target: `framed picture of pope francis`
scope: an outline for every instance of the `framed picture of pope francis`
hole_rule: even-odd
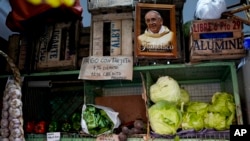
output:
[[[137,2],[136,8],[135,31],[135,49],[134,51],[137,58],[143,57],[157,58],[176,59],[178,55],[177,54],[176,30],[175,5],[161,4],[138,3]]]

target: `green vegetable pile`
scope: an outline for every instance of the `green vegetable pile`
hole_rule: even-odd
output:
[[[183,113],[182,129],[193,129],[197,131],[203,130],[205,126],[204,121],[205,114],[207,113],[209,104],[208,103],[200,102],[189,102],[185,107],[185,109]]]
[[[87,106],[84,112],[83,113],[83,118],[86,122],[87,127],[90,134],[94,135],[98,135],[108,131],[112,130],[114,126],[114,124],[105,111],[101,109],[95,107],[91,105],[87,105]]]
[[[218,92],[214,93],[209,103],[197,101],[190,101],[190,95],[186,89],[180,88],[176,80],[168,76],[161,76],[150,88],[150,99],[153,103],[149,105],[148,112],[149,120],[151,129],[157,134],[166,135],[172,135],[176,134],[177,130],[180,129],[186,130],[190,129],[194,129],[196,131],[200,131],[204,129],[214,129],[218,131],[224,130],[228,130],[232,124],[234,124],[236,120],[236,107],[234,101],[233,95],[229,93],[225,92]]]
[[[205,116],[205,127],[208,128],[213,128],[217,130],[224,130],[229,129],[231,124],[235,121],[235,115],[236,107],[234,101],[233,95],[230,94],[225,92],[218,92],[214,94],[212,98],[212,102],[209,106],[208,111]]]

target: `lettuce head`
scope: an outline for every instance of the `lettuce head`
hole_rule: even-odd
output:
[[[148,110],[149,120],[151,128],[155,133],[163,135],[172,135],[176,134],[177,129],[180,127],[182,120],[182,116],[181,112],[176,106],[176,105],[167,101],[162,101],[164,100],[160,101],[159,101],[151,106]]]
[[[179,104],[181,98],[181,94],[179,85],[176,80],[169,76],[163,76],[158,78],[155,84],[151,85],[150,90],[150,99],[155,103],[159,101],[163,100],[175,103],[175,104]]]
[[[203,129],[205,127],[204,122],[204,117],[207,112],[209,104],[204,102],[192,102],[194,101],[190,102],[186,105],[185,110],[183,114],[182,128],[185,129],[193,129],[197,131],[199,131]]]

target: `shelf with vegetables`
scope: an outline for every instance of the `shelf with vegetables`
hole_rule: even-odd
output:
[[[163,65],[141,66],[134,66],[133,81],[123,80],[114,80],[94,81],[88,80],[83,83],[82,87],[84,91],[84,104],[95,104],[97,97],[105,97],[104,91],[111,89],[111,91],[106,91],[111,95],[120,95],[120,96],[133,93],[130,91],[133,87],[137,87],[140,89],[138,93],[142,94],[144,92],[142,88],[145,84],[145,89],[147,94],[149,94],[149,89],[153,82],[155,82],[161,76],[170,76],[174,78],[178,83],[181,87],[187,89],[190,93],[190,100],[209,101],[214,93],[218,91],[225,91],[233,95],[235,103],[237,108],[236,113],[237,120],[235,124],[243,124],[239,94],[238,89],[238,85],[235,64],[234,62],[226,62],[214,62],[191,64],[175,64]],[[31,80],[44,80],[44,78],[56,78],[58,79],[62,77],[66,78],[70,78],[74,76],[73,80],[77,80],[77,78],[79,71],[63,71],[61,72],[53,72],[35,73],[28,75],[23,75],[27,78]],[[67,134],[62,134],[62,140],[72,139],[77,140],[89,140],[91,141],[96,139],[85,135],[84,138],[81,134],[69,133]],[[46,138],[45,134],[28,134],[27,140],[37,139],[38,140]],[[129,140],[140,140],[140,138],[132,136],[127,139]],[[163,140],[162,136],[156,135],[154,136],[160,137],[155,140]],[[217,137],[222,140],[226,140],[226,137]],[[144,76],[144,81],[142,81],[142,76]],[[126,100],[127,99],[123,99],[125,104]],[[188,139],[189,138],[183,138],[183,140]],[[121,107],[122,109],[127,107]],[[133,109],[129,109],[133,112]],[[2,79],[6,77],[1,77]]]

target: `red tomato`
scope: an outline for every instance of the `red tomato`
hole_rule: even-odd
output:
[[[39,121],[39,122],[35,124],[35,129],[34,127],[35,133],[40,134],[44,134],[46,131],[46,125],[48,124],[44,121]]]
[[[25,128],[25,132],[30,133],[32,133],[34,131],[35,123],[34,121],[28,121],[26,124]]]

